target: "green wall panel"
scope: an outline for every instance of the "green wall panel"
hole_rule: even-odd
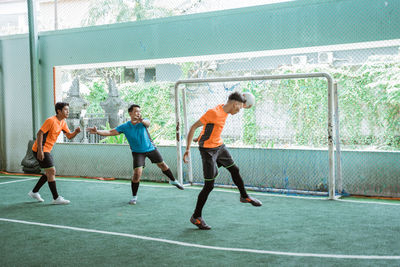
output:
[[[334,1],[296,1],[285,3],[175,17],[78,29],[44,33],[40,35],[41,54],[42,60],[54,65],[89,63],[188,56],[291,48],[337,44],[394,39],[400,38],[400,1],[394,0],[379,1],[373,0],[338,0]]]

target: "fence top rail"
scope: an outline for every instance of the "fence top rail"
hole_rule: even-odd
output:
[[[178,80],[175,84],[176,89],[180,84],[206,83],[219,82],[241,81],[264,80],[290,79],[316,78],[326,78],[328,81],[328,83],[332,83],[333,79],[330,74],[322,72],[317,72],[313,73],[300,73],[292,74],[270,75],[258,75],[252,76],[232,77],[228,77],[206,78],[198,78],[194,79]]]

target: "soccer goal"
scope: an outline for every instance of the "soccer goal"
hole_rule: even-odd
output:
[[[250,92],[257,97],[255,106],[228,118],[222,136],[243,176],[246,186],[262,191],[326,195],[331,199],[335,199],[335,193],[341,190],[340,163],[340,143],[334,141],[339,139],[339,121],[337,99],[337,85],[328,73],[299,73],[297,74],[266,75],[179,80],[175,84],[175,98],[177,165],[178,180],[194,184],[203,182],[202,163],[195,143],[192,143],[191,154],[188,164],[182,165],[182,147],[186,145],[186,136],[191,125],[196,121],[209,109],[226,102],[228,95],[234,91]],[[221,175],[216,179],[216,185],[225,186],[233,186],[228,172],[219,171]]]

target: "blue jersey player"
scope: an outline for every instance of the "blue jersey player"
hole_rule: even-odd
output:
[[[137,194],[140,180],[145,164],[146,156],[150,159],[152,163],[155,163],[170,180],[169,183],[182,190],[185,188],[175,179],[170,169],[163,159],[153,142],[148,131],[148,127],[150,126],[150,121],[142,118],[140,106],[133,103],[128,109],[128,112],[131,120],[111,130],[99,130],[95,127],[89,127],[88,130],[91,134],[97,134],[103,136],[115,136],[123,133],[126,137],[130,146],[132,152],[134,173],[131,182],[131,186],[133,198],[129,202],[129,204],[136,204],[137,200]]]

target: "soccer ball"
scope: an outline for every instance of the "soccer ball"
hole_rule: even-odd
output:
[[[255,105],[255,96],[249,92],[245,92],[244,91],[243,96],[245,100],[245,108],[250,108]]]

